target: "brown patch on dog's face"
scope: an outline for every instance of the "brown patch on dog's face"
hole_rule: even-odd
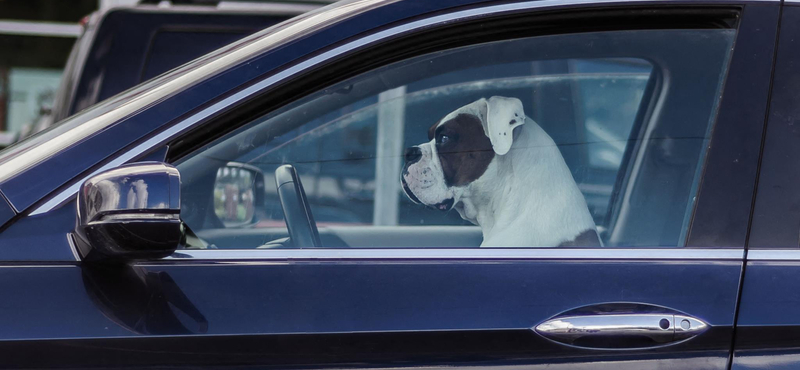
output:
[[[438,123],[429,129],[429,138],[434,139],[444,176],[447,186],[463,186],[481,177],[488,167],[495,155],[490,139],[486,136],[480,119],[472,114],[459,114],[454,118],[439,125]]]

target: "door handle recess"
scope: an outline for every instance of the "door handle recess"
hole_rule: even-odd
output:
[[[684,340],[705,332],[710,327],[705,322],[687,315],[668,313],[648,313],[644,314],[630,313],[612,313],[608,314],[574,315],[559,316],[537,325],[534,330],[541,335],[557,342],[584,347],[599,348],[640,348],[661,345]]]

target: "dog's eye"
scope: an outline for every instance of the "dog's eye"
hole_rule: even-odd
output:
[[[449,136],[445,135],[440,135],[438,138],[438,143],[440,144],[444,144],[448,143],[451,139]]]

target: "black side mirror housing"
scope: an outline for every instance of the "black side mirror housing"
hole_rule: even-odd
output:
[[[171,254],[177,249],[183,238],[183,229],[180,217],[180,174],[176,168],[168,164],[157,162],[142,162],[122,166],[100,173],[85,181],[79,192],[77,202],[77,223],[74,235],[75,243],[82,260],[89,262],[99,261],[108,262],[123,262],[163,258]]]

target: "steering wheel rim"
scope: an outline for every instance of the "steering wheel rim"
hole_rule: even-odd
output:
[[[279,167],[275,170],[275,176],[278,194],[281,204],[290,238],[293,244],[297,248],[312,248],[321,246],[319,233],[310,208],[307,199],[303,186],[295,168],[291,164],[286,164]]]

